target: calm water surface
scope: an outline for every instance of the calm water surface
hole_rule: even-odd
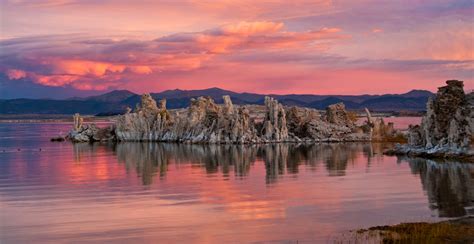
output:
[[[420,124],[422,119],[421,117],[382,117],[385,123],[390,123],[390,122],[394,123],[394,128],[397,129],[404,130],[408,129],[409,125],[413,125]],[[358,119],[357,123],[358,125],[362,125],[366,123],[367,119],[364,117],[362,117]]]
[[[310,146],[284,145],[250,146],[211,146],[144,143],[90,144],[51,143],[48,139],[60,132],[67,133],[71,124],[0,124],[0,243],[116,242],[191,243],[268,242],[329,242],[342,233],[352,229],[410,221],[433,221],[472,214],[474,203],[474,166],[460,163],[440,164],[431,161],[401,159],[381,155],[382,150],[391,145],[371,144],[326,144]]]

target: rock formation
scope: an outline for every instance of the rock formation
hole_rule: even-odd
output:
[[[419,140],[411,140],[411,146],[423,146],[427,148],[440,147],[447,146],[453,148],[464,148],[469,146],[471,133],[469,123],[472,108],[468,105],[467,97],[464,93],[463,88],[463,81],[449,80],[446,86],[440,87],[435,99],[430,99],[427,104],[427,113],[423,118],[420,127],[411,127],[410,134],[420,135]]]
[[[471,135],[471,142],[473,141],[472,134],[474,134],[474,91],[471,91],[467,96],[467,100],[469,105],[470,113],[469,123],[470,127]]]
[[[86,142],[103,141],[114,140],[115,138],[114,131],[114,127],[112,126],[104,128],[100,128],[93,124],[83,124],[83,119],[77,112],[73,117],[73,121],[74,125],[73,130],[64,138],[74,142]]]
[[[77,131],[81,130],[83,122],[83,118],[78,114],[80,113],[75,113],[73,117],[73,121],[74,125],[73,129],[76,131]]]
[[[347,125],[352,126],[354,123],[349,117],[348,113],[345,108],[345,105],[342,103],[336,103],[338,104],[329,105],[326,110],[327,121],[334,124],[341,125]]]
[[[229,96],[223,96],[223,105],[216,104],[212,98],[208,97],[191,98],[189,107],[185,110],[166,110],[166,100],[162,100],[157,104],[149,94],[142,94],[141,101],[134,111],[128,110],[125,114],[118,117],[112,132],[97,128],[93,125],[78,125],[79,117],[74,117],[74,129],[69,137],[76,142],[84,142],[100,140],[112,139],[120,141],[153,141],[186,143],[239,144],[269,143],[278,142],[304,142],[308,143],[321,142],[368,141],[373,138],[356,125],[342,103],[329,106],[323,117],[317,110],[297,107],[286,108],[276,100],[267,96],[263,105],[234,106]]]
[[[386,124],[383,118],[378,117],[380,118],[373,119],[370,112],[366,107],[365,110],[367,118],[367,123],[362,128],[365,132],[369,133],[370,137],[373,141],[392,141],[397,138],[403,138],[399,131],[395,130],[394,125],[394,124],[390,122]]]
[[[469,104],[468,99],[463,90],[463,82],[455,80],[448,80],[445,86],[439,88],[436,97],[428,101],[426,114],[422,120],[421,125],[410,126],[408,136],[408,145],[399,146],[394,150],[388,153],[410,154],[420,156],[447,157],[470,157],[474,154],[469,148],[472,133],[470,123],[473,107]]]
[[[229,96],[223,96],[224,105],[217,105],[211,97],[200,97],[196,99],[191,99],[190,107],[184,113],[171,115],[166,109],[164,100],[161,102],[159,107],[153,105],[154,101],[148,94],[142,95],[142,103],[134,113],[125,114],[118,119],[116,129],[117,139],[121,141],[162,141],[192,143],[255,143],[275,141],[285,141],[288,137],[288,132],[286,126],[285,113],[281,105],[275,100],[268,98],[266,104],[267,113],[262,127],[262,131],[258,131],[250,117],[248,109],[244,106],[235,108]]]
[[[282,105],[278,103],[278,101],[274,99],[269,97],[265,97],[266,116],[265,118],[264,127],[262,133],[264,139],[270,141],[284,141],[288,139],[288,132],[286,118],[286,114],[284,109]]]
[[[118,140],[129,141],[149,141],[158,140],[164,128],[169,124],[170,118],[168,111],[161,106],[166,106],[166,101],[160,101],[160,108],[158,106],[153,98],[148,94],[143,94],[141,97],[141,103],[136,108],[134,112],[130,112],[118,117],[116,124],[115,131]]]

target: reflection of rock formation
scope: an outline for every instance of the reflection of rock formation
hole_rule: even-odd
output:
[[[120,143],[116,145],[117,159],[124,164],[128,172],[133,167],[141,178],[144,185],[148,185],[152,183],[152,179],[156,174],[158,172],[160,176],[164,176],[166,173],[168,165],[172,156],[173,156],[166,148],[167,145],[148,143]]]
[[[87,162],[87,157],[93,157],[97,154],[100,149],[104,149],[111,150],[113,149],[113,144],[111,143],[95,143],[91,144],[75,143],[74,145],[73,143],[73,148],[74,162],[79,163],[83,162]]]
[[[286,173],[291,174],[299,173],[299,165],[306,165],[311,169],[316,169],[316,167],[320,162],[324,164],[330,176],[341,176],[345,175],[345,171],[349,162],[354,162],[359,155],[359,152],[368,150],[373,147],[369,144],[355,143],[347,144],[339,143],[337,144],[329,144],[307,145],[301,144],[297,145],[293,144],[271,145],[262,146],[259,150],[260,154],[257,156],[261,156],[265,161],[267,173],[267,182],[270,183],[275,181],[278,177],[278,175],[282,175]],[[370,160],[373,154],[366,154],[366,157]],[[381,154],[381,148],[377,153]]]
[[[324,146],[322,151],[326,167],[328,171],[330,176],[341,176],[345,175],[345,172],[349,161],[354,161],[357,156],[357,149],[360,149],[357,144],[329,144]]]
[[[474,165],[458,163],[455,162],[447,164],[434,162],[430,160],[418,159],[407,159],[413,172],[420,175],[421,180],[424,190],[426,191],[432,208],[438,210],[440,217],[457,217],[464,216],[467,214],[474,214],[473,210],[474,206]]]
[[[199,165],[205,168],[207,173],[214,173],[220,170],[223,174],[228,175],[232,166],[235,175],[239,177],[247,175],[250,169],[250,165],[255,161],[257,149],[253,147],[241,146],[233,146],[229,145],[225,146],[211,145],[185,145],[161,143],[118,143],[116,147],[117,154],[119,161],[124,163],[128,170],[135,168],[139,176],[143,178],[143,184],[151,184],[152,178],[158,172],[160,176],[165,176],[169,164],[172,160],[175,164],[188,163]]]
[[[225,176],[233,174],[237,177],[245,177],[249,172],[253,164],[260,159],[265,162],[267,184],[277,181],[278,177],[285,174],[298,174],[300,165],[305,165],[311,170],[315,170],[320,162],[324,164],[330,176],[343,176],[349,163],[356,159],[361,151],[372,151],[370,144],[322,144],[317,145],[291,144],[239,145],[195,145],[160,143],[118,143],[115,148],[119,162],[124,163],[128,170],[135,170],[142,179],[144,184],[150,184],[155,175],[165,176],[170,162],[177,164],[191,164],[198,165],[206,170],[206,173],[211,174],[220,172]],[[369,159],[373,153],[365,156]]]

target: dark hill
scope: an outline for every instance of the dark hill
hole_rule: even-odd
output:
[[[64,100],[42,99],[18,99],[0,100],[0,114],[72,114],[77,112],[83,114],[112,114],[123,113],[127,107],[134,108],[136,104],[140,101],[140,96],[132,92],[125,90],[116,90],[101,95],[82,98],[73,98]],[[328,105],[340,102],[344,103],[348,109],[357,110],[361,110],[365,107],[375,111],[423,111],[428,98],[433,95],[431,92],[422,90],[414,90],[404,94],[376,95],[314,95],[306,94],[300,95],[296,94],[284,95],[269,95],[276,98],[283,104],[289,106],[294,106],[309,107],[319,109],[325,109]],[[158,93],[152,93],[153,98],[157,100],[167,98],[167,107],[171,109],[178,108],[183,108],[189,106],[189,99],[201,96],[210,96],[218,103],[222,103],[222,95],[230,95],[234,104],[263,104],[265,94],[245,93],[238,93],[218,88],[210,88],[201,90],[169,90]]]

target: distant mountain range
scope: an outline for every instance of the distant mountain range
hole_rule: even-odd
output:
[[[98,115],[109,115],[123,113],[127,107],[134,108],[140,100],[140,95],[134,93],[127,90],[116,90],[101,95],[82,98],[76,97],[63,100],[45,99],[0,99],[0,114],[72,114],[77,112],[83,114]],[[361,110],[366,107],[374,111],[386,112],[393,111],[424,111],[428,98],[435,95],[433,93],[423,90],[413,90],[407,93],[403,94],[367,95],[300,95],[296,94],[282,95],[269,95],[279,100],[282,104],[290,106],[298,106],[319,109],[324,109],[329,105],[340,102],[344,103],[349,110]],[[217,88],[210,88],[201,90],[169,90],[158,93],[151,93],[152,97],[158,100],[163,98],[167,98],[167,107],[171,109],[178,108],[183,108],[188,106],[191,98],[202,96],[210,96],[218,103],[222,103],[222,96],[226,94],[230,96],[234,104],[263,104],[265,95],[253,93],[238,93]]]

